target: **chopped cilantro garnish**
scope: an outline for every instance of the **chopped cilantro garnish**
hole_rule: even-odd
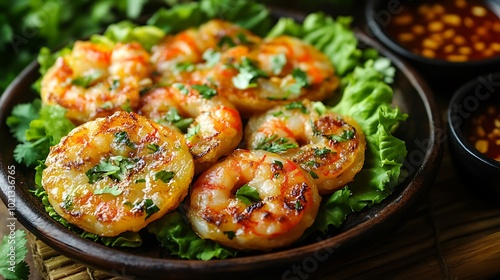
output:
[[[240,32],[236,35],[236,36],[239,41],[239,44],[242,44],[247,45],[251,43],[248,39],[246,35],[244,33]]]
[[[282,137],[278,138],[278,135],[270,135],[272,136],[262,138],[254,147],[254,149],[259,150],[265,150],[267,151],[276,153],[283,152],[289,149],[298,148],[298,144],[296,143],[289,143],[289,139]]]
[[[283,170],[283,168],[284,166],[282,162],[278,160],[274,160],[272,164],[272,172],[274,173],[273,176],[274,178],[278,178],[280,174],[279,171]]]
[[[136,183],[145,183],[146,181],[146,179],[142,178],[138,178],[140,179],[136,179],[135,182]]]
[[[195,119],[189,118],[182,118],[179,114],[177,110],[178,109],[171,107],[173,108],[170,108],[165,117],[164,120],[174,125],[182,131],[185,132],[189,126],[194,120]]]
[[[187,86],[181,83],[175,83],[172,85],[175,89],[176,87],[181,93],[186,95],[189,94],[189,89],[186,87]]]
[[[281,111],[275,111],[277,112],[273,112],[272,115],[276,117],[281,115],[284,113]]]
[[[236,236],[234,231],[223,231],[224,234],[231,240]]]
[[[135,149],[136,146],[134,142],[131,141],[126,131],[121,131],[114,134],[115,138],[115,141],[118,143],[123,143],[127,145],[129,147],[133,149]]]
[[[91,184],[106,177],[110,177],[114,180],[119,181],[123,180],[130,169],[134,168],[135,162],[128,158],[120,156],[114,156],[107,159],[101,160],[101,162],[86,172],[86,174]]]
[[[112,101],[107,101],[101,105],[101,108],[107,110],[113,108],[113,106],[114,106]]]
[[[292,75],[296,82],[298,84],[302,87],[306,87],[309,86],[309,83],[307,75],[304,71],[299,68],[294,68],[292,72]]]
[[[144,202],[145,209],[146,211],[146,215],[145,219],[147,219],[152,215],[155,213],[156,213],[161,209],[157,206],[156,206],[152,200],[153,199],[145,199]]]
[[[70,82],[74,85],[79,86],[86,88],[90,87],[90,86],[102,77],[103,77],[103,73],[100,71],[95,71],[85,76],[75,78]]]
[[[165,183],[167,183],[173,179],[175,174],[173,171],[165,171],[164,170],[157,172],[155,175],[155,180],[160,180]]]
[[[128,112],[132,112],[132,108],[130,104],[130,100],[127,99],[127,101],[121,105],[121,107],[124,111]]]
[[[157,151],[158,151],[159,147],[157,144],[149,144],[148,143],[147,148],[153,152],[153,153]]]
[[[109,90],[114,90],[118,89],[120,85],[120,81],[115,79],[114,79],[111,84],[109,88]]]
[[[62,203],[60,204],[61,208],[65,209],[66,210],[71,210],[73,208],[73,204],[72,197],[68,195],[64,198]]]
[[[185,137],[189,140],[193,138],[199,131],[200,130],[200,126],[198,123],[197,125],[191,126],[187,129],[187,134],[186,132]]]
[[[305,72],[298,68],[294,68],[292,72],[292,75],[295,81],[294,83],[288,86],[287,90],[292,93],[299,94],[302,88],[309,86],[309,82],[307,76]]]
[[[285,54],[284,53],[280,53],[271,57],[271,65],[272,71],[274,75],[279,75],[282,71],[283,67],[285,66],[287,62],[287,58]]]
[[[343,130],[343,132],[339,135],[331,135],[325,136],[329,139],[339,142],[345,142],[354,138],[355,135],[354,130]]]
[[[202,54],[202,58],[205,60],[207,68],[208,67],[212,67],[216,65],[220,60],[221,57],[221,53],[216,51],[212,49],[208,49]]]
[[[309,171],[309,173],[313,179],[318,179],[319,177],[315,172],[311,171]]]
[[[243,202],[247,205],[251,205],[255,203],[260,201],[261,199],[256,189],[252,187],[247,184],[246,184],[239,188],[236,192],[235,197]]]
[[[317,157],[318,156],[322,157],[327,155],[331,153],[332,151],[330,149],[326,148],[314,148],[314,153]]]
[[[295,210],[302,210],[303,208],[302,204],[301,204],[300,200],[297,200],[295,204]]]
[[[218,45],[217,43],[218,48],[222,48],[226,47],[230,48],[236,46],[236,44],[230,36],[225,35],[219,40]]]
[[[174,68],[176,71],[185,72],[191,72],[195,70],[196,68],[196,67],[193,63],[189,62],[180,62],[175,65]]]
[[[285,105],[285,108],[290,110],[295,109],[300,109],[302,113],[306,114],[308,111],[304,104],[300,101],[295,101]]]
[[[114,196],[117,196],[121,194],[122,192],[123,191],[116,186],[107,186],[101,189],[95,190],[94,189],[94,194],[98,195],[103,194],[110,194]]]
[[[152,215],[158,212],[160,209],[153,201],[152,199],[145,199],[139,203],[135,203],[131,211],[135,212],[140,211],[145,211],[146,215],[145,219],[147,219]]]
[[[192,85],[191,87],[199,92],[202,97],[206,99],[210,99],[214,96],[217,95],[217,91],[213,88],[207,85]]]
[[[305,165],[311,167],[315,167],[319,166],[319,163],[315,161],[308,161],[304,163]]]
[[[241,63],[235,67],[240,71],[237,76],[233,77],[232,81],[234,86],[239,89],[246,89],[258,86],[255,81],[259,78],[266,78],[268,77],[267,73],[260,69],[255,65],[253,61],[246,57],[243,57]]]

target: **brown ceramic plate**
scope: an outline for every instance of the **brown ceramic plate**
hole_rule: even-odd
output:
[[[418,199],[422,196],[433,181],[441,159],[442,147],[440,115],[428,88],[414,71],[382,47],[364,35],[358,34],[361,43],[377,49],[385,56],[392,60],[397,69],[394,86],[395,92],[394,104],[410,116],[408,120],[399,128],[397,136],[407,142],[408,156],[405,166],[410,172],[403,182],[396,187],[396,191],[380,204],[350,216],[340,228],[326,237],[313,238],[308,241],[277,251],[249,255],[223,260],[202,261],[173,259],[163,256],[156,242],[149,242],[139,249],[123,250],[111,248],[82,238],[71,232],[48,216],[39,200],[29,191],[34,185],[34,172],[17,164],[13,158],[13,151],[16,144],[5,122],[15,104],[29,102],[37,96],[30,85],[39,77],[38,70],[39,66],[35,61],[23,71],[0,98],[0,137],[2,144],[0,155],[0,177],[1,197],[6,205],[8,199],[15,197],[15,214],[19,221],[32,233],[47,244],[66,256],[91,267],[119,275],[143,278],[162,279],[166,277],[173,279],[220,278],[225,276],[242,278],[267,277],[290,279],[303,275],[294,274],[293,266],[302,267],[301,272],[314,273],[318,264],[325,263],[325,259],[341,257],[348,251],[352,251],[365,242],[373,242],[376,237],[395,229],[410,212]],[[9,180],[14,181],[15,193],[9,193]],[[16,175],[9,177],[8,171],[14,167]]]

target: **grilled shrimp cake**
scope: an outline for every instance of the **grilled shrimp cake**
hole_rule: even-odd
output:
[[[168,35],[158,44],[152,48],[151,60],[159,76],[158,82],[166,83],[170,83],[181,80],[190,75],[190,72],[203,65],[196,65],[206,63],[210,53],[220,52],[231,46],[242,44],[249,45],[259,43],[262,39],[251,32],[232,23],[217,19],[213,19],[203,24],[198,28],[190,28],[174,35]]]
[[[41,85],[41,98],[44,103],[52,105],[57,104],[67,109],[67,118],[77,125],[96,118],[110,115],[119,110],[133,110],[137,106],[142,88],[151,85],[152,81],[150,76],[151,70],[148,53],[137,43],[118,43],[112,47],[103,44],[86,41],[77,41],[70,52],[58,58],[55,63],[42,78]]]
[[[106,118],[99,118],[76,127],[56,145],[52,147],[46,160],[42,178],[42,186],[46,190],[49,201],[57,213],[73,224],[89,232],[102,236],[114,236],[127,231],[137,232],[148,224],[178,206],[186,195],[194,173],[194,164],[183,136],[179,133],[134,113],[120,111]]]
[[[187,215],[194,230],[203,238],[212,240],[229,247],[245,250],[269,250],[289,245],[299,239],[307,228],[311,226],[316,216],[321,199],[314,183],[309,175],[296,164],[274,153],[263,151],[236,150],[235,152],[203,173],[195,182],[191,188],[190,199]]]
[[[233,47],[222,53],[220,61],[208,75],[219,88],[224,88],[227,97],[236,107],[245,119],[253,114],[265,112],[274,106],[307,98],[311,100],[322,100],[332,95],[340,82],[335,74],[334,68],[327,56],[312,46],[296,38],[288,36],[281,36],[276,38],[268,39],[257,45],[241,45]]]
[[[274,108],[262,114],[254,116],[249,120],[245,132],[244,137],[249,149],[262,149],[279,153],[284,157],[297,163],[312,176],[321,194],[333,192],[351,182],[364,165],[366,143],[363,132],[355,120],[346,116],[341,116],[326,109],[322,103],[305,100],[301,102],[295,102]]]
[[[139,109],[139,113],[170,127],[175,127],[185,133],[186,142],[193,156],[195,164],[195,174],[199,174],[222,157],[231,153],[241,141],[243,133],[243,125],[238,111],[225,98],[221,97],[217,90],[208,85],[197,82],[175,83],[171,86],[153,89],[142,97]]]

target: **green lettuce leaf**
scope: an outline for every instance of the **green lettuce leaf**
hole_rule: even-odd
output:
[[[171,33],[175,33],[191,27],[196,27],[210,19],[215,18],[220,18],[224,20],[232,22],[243,27],[251,30],[258,35],[265,35],[271,26],[271,21],[269,12],[264,5],[250,1],[242,0],[200,0],[202,1],[178,5],[168,9],[163,8],[158,11],[148,20],[147,24],[156,26],[164,30],[167,34]]]
[[[185,259],[197,259],[207,261],[214,258],[220,259],[224,259],[228,257],[233,257],[237,254],[235,250],[226,248],[210,240],[200,238],[194,231],[185,221],[182,215],[178,212],[172,212],[151,223],[147,227],[148,231],[155,235],[160,243],[170,254],[178,256]]]
[[[359,42],[350,26],[352,21],[352,17],[339,17],[335,19],[321,12],[308,14],[302,23],[298,23],[291,18],[281,17],[267,34],[266,38],[273,38],[282,35],[288,35],[300,38],[314,46],[328,56],[335,68],[337,75],[344,76],[353,71],[355,67],[361,65],[366,61],[371,60],[375,61],[374,69],[383,74],[385,82],[391,83],[395,73],[395,69],[387,58],[379,57],[378,53],[375,49],[371,48],[362,49],[358,48]]]
[[[109,25],[103,35],[94,35],[91,37],[91,41],[105,44],[111,47],[116,43],[120,42],[122,43],[137,42],[141,44],[145,49],[149,50],[154,45],[160,41],[165,36],[165,32],[159,28],[150,25],[148,26],[139,26],[129,21],[122,21],[115,24]]]
[[[404,141],[397,138],[392,134],[399,123],[406,120],[407,115],[402,113],[398,108],[391,106],[394,90],[384,82],[385,77],[374,66],[374,61],[367,61],[363,67],[358,67],[349,75],[345,77],[343,82],[346,86],[343,91],[341,101],[330,110],[343,115],[348,115],[354,118],[362,128],[367,144],[363,169],[355,176],[354,181],[344,188],[323,199],[318,215],[313,226],[308,232],[319,230],[324,233],[328,230],[330,225],[337,227],[341,225],[348,215],[380,202],[393,192],[394,188],[397,184],[407,152]]]

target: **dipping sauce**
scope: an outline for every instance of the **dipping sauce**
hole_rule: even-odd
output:
[[[415,53],[431,59],[439,59],[454,62],[463,62],[473,60],[477,60],[500,55],[500,18],[496,15],[486,6],[484,1],[449,0],[437,1],[421,1],[404,2],[402,12],[394,16],[387,26],[387,33],[402,46]]]
[[[479,111],[466,123],[464,132],[469,141],[473,144],[478,151],[493,159],[500,161],[500,106],[498,102],[497,105],[491,105],[484,109]]]

